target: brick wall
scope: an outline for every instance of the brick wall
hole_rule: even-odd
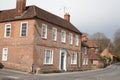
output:
[[[34,20],[23,20],[19,21],[15,21],[9,22],[0,23],[0,33],[1,31],[0,38],[0,62],[2,62],[4,66],[8,68],[17,69],[25,71],[31,71],[31,67],[33,62],[33,50],[34,44],[33,46],[34,38],[34,28],[33,30],[34,26],[33,28],[34,24]],[[25,37],[21,37],[20,34],[21,22],[28,22],[28,29],[27,36]],[[4,38],[5,24],[11,24],[11,34],[10,38]],[[2,61],[2,49],[4,48],[8,48],[8,60],[6,61]]]

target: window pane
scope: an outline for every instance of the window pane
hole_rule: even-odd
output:
[[[57,30],[58,29],[54,28],[52,30],[52,40],[56,41],[57,39]]]
[[[76,46],[80,45],[79,44],[79,38],[77,34],[76,36]]]
[[[27,35],[27,23],[22,23],[21,30],[21,36],[24,37]]]
[[[2,61],[7,61],[8,49],[7,48],[3,48],[2,57]]]
[[[12,25],[8,24],[6,25],[5,26],[5,37],[10,37],[11,30],[11,26]]]
[[[44,64],[52,64],[52,50],[45,50],[44,60]]]
[[[66,33],[67,32],[63,31],[61,33],[61,41],[65,43],[66,41]]]
[[[73,42],[73,34],[71,32],[69,35],[69,43],[72,44]]]
[[[46,40],[47,36],[47,27],[44,23],[42,26],[42,38],[45,38]]]
[[[71,57],[71,64],[77,64],[77,54],[75,53],[73,53]]]

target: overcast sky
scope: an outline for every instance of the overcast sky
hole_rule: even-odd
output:
[[[71,16],[71,23],[77,27],[81,32],[85,32],[91,35],[92,34],[98,32],[100,32],[104,33],[107,37],[112,38],[113,38],[115,32],[119,27],[120,29],[120,0],[27,0],[27,6],[30,5],[35,5],[54,14],[59,16],[63,18],[64,14],[64,6],[65,8],[65,12],[69,12],[69,13]],[[16,0],[1,0],[0,3],[0,10],[15,8],[16,6]]]

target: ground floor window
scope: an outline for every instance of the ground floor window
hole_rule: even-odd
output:
[[[2,53],[2,61],[7,61],[8,55],[8,48],[3,48]]]
[[[44,64],[53,64],[53,51],[51,50],[45,49],[44,52]]]
[[[88,58],[83,58],[83,60],[82,64],[84,65],[88,65]]]
[[[77,64],[77,53],[73,53],[71,56],[71,64]]]

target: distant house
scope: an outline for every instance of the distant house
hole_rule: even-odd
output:
[[[86,35],[82,35],[82,50],[81,48],[82,52],[82,68],[85,69],[92,69],[99,68],[104,66],[103,63],[102,59],[99,53],[98,52],[98,47],[94,41],[90,40],[87,39]]]
[[[88,54],[89,46],[88,44],[87,46],[87,40],[88,42],[87,36],[83,34],[82,37],[82,42],[81,46],[82,54],[82,63],[81,61],[82,65],[82,69],[90,69],[91,67],[89,59],[89,54],[88,56],[89,52]]]
[[[92,68],[100,68],[104,66],[102,59],[99,53],[98,52],[98,47],[94,41],[89,40],[88,42],[87,40],[87,44],[89,47],[88,53],[90,54],[88,54],[89,56],[90,63]]]
[[[16,69],[30,72],[33,70],[39,69],[41,71],[57,71],[55,70],[63,71],[76,70],[80,68],[81,68],[81,37],[82,33],[73,25],[70,22],[70,16],[67,12],[64,16],[64,19],[61,18],[35,6],[25,6],[26,4],[26,0],[16,0],[16,9],[4,10],[0,11],[0,62],[7,68]]]

